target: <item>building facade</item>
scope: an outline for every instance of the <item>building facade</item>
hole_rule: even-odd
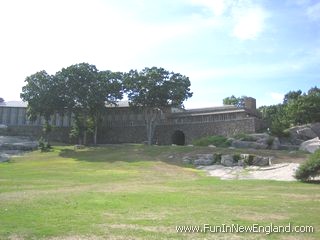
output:
[[[231,136],[238,133],[253,133],[262,128],[262,122],[256,110],[256,99],[246,97],[244,107],[227,106],[185,110],[186,109],[169,108],[164,111],[156,127],[153,139],[154,143],[162,145],[173,144],[183,145],[187,144],[191,144],[193,140],[205,136],[216,135]],[[143,113],[129,107],[128,103],[122,103],[115,107],[107,107],[98,134],[98,143],[141,143],[145,141],[147,134]],[[9,103],[0,105],[0,124],[8,126],[7,130],[7,134],[16,135],[27,135],[36,137],[41,135],[41,130],[44,123],[44,119],[39,118],[34,122],[29,121],[26,114],[26,104],[16,104]],[[54,140],[68,142],[69,138],[69,131],[72,124],[72,117],[69,113],[63,116],[56,114],[51,117],[51,124],[55,127],[51,137]]]

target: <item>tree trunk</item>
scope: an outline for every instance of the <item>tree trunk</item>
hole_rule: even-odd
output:
[[[83,145],[86,145],[87,143],[87,132],[88,131],[84,130],[83,139]]]
[[[83,121],[83,145],[86,145],[87,143],[87,118],[86,114],[84,114]]]
[[[95,124],[94,135],[94,139],[93,140],[95,146],[97,143],[97,139],[98,125],[97,116],[95,119]]]
[[[149,108],[144,111],[146,125],[147,135],[147,143],[149,146],[152,145],[152,142],[154,134],[155,128],[159,120],[160,114],[161,114],[161,110],[157,108]]]

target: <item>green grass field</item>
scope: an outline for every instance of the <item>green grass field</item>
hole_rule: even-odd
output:
[[[194,147],[182,147],[130,145],[113,145],[73,151],[73,147],[64,146],[54,147],[52,152],[42,153],[38,151],[29,153],[21,157],[14,157],[8,162],[0,163],[0,239],[22,240],[27,239],[179,239],[320,239],[320,185],[295,182],[240,180],[223,181],[216,178],[206,176],[204,172],[182,165],[180,160],[183,154],[193,152],[209,152],[214,150],[208,148]],[[177,233],[176,225],[200,225],[207,224],[211,226],[225,224],[229,225],[234,224],[249,226],[253,224],[269,226],[271,222],[275,225],[311,225],[315,228],[315,233],[275,233],[268,235],[261,233]],[[277,152],[278,157],[288,157],[289,153]]]

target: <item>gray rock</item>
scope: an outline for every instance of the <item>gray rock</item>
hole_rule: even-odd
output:
[[[250,137],[253,137],[251,138],[258,142],[262,142],[267,140],[270,136],[269,134],[265,133],[257,133],[253,134],[249,134]]]
[[[251,142],[245,141],[235,140],[233,141],[231,146],[237,148],[245,148],[262,149],[267,149],[268,147],[268,145],[263,143]]]
[[[280,149],[280,145],[281,145],[280,141],[278,137],[275,137],[271,146],[271,149],[275,150],[279,150]]]
[[[317,137],[317,135],[310,127],[307,127],[297,130],[297,134],[299,135],[300,139],[312,139]]]
[[[299,145],[285,144],[281,144],[279,150],[285,150],[294,151],[299,150],[300,145],[299,147]]]
[[[4,153],[0,153],[0,162],[4,162],[8,160],[10,157],[8,154]]]
[[[195,161],[193,162],[195,166],[201,166],[199,165],[208,166],[213,164],[213,160],[207,159],[195,159],[197,160],[193,160]]]
[[[314,133],[315,132],[319,138],[320,136],[320,123],[312,123],[314,124],[310,124],[312,125],[310,126]]]
[[[306,141],[301,144],[299,149],[305,151],[312,153],[313,153],[318,149],[320,149],[320,142],[319,137],[316,137],[316,138]]]
[[[250,155],[251,154],[240,154],[240,158],[244,160],[245,160],[249,159]]]
[[[214,145],[208,145],[209,148],[216,148],[216,146]]]
[[[0,125],[0,129],[7,129],[7,125],[1,124]]]
[[[208,166],[213,164],[214,163],[213,154],[198,154],[197,153],[196,158],[193,162],[193,164],[197,166],[201,165]]]
[[[311,128],[311,125],[304,125],[300,126],[296,126],[289,129],[290,134],[290,138],[291,138],[293,143],[297,144],[296,139],[303,140],[309,140],[314,138],[318,136],[317,135]],[[314,129],[317,129],[317,125],[316,126],[315,124]]]
[[[244,165],[244,161],[245,160],[242,159],[238,160],[238,166],[244,166],[245,164]]]
[[[253,159],[252,165],[257,166],[269,166],[270,164],[269,157],[255,156]]]
[[[233,156],[231,155],[222,155],[221,158],[221,164],[225,166],[233,166],[234,164]]]
[[[182,160],[183,163],[186,164],[192,164],[192,159],[188,156],[184,156]]]
[[[0,151],[16,150],[21,151],[27,151],[36,150],[38,147],[38,142],[34,141],[32,141],[28,138],[27,137],[7,136],[0,136]]]

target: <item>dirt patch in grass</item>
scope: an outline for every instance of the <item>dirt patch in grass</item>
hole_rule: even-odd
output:
[[[95,236],[60,236],[62,237],[46,238],[46,240],[102,240],[106,239],[106,238]]]
[[[249,212],[245,212],[238,215],[239,218],[244,220],[256,222],[261,221],[269,221],[271,222],[281,220],[286,220],[291,218],[287,216],[279,214],[271,213],[267,213]]]

